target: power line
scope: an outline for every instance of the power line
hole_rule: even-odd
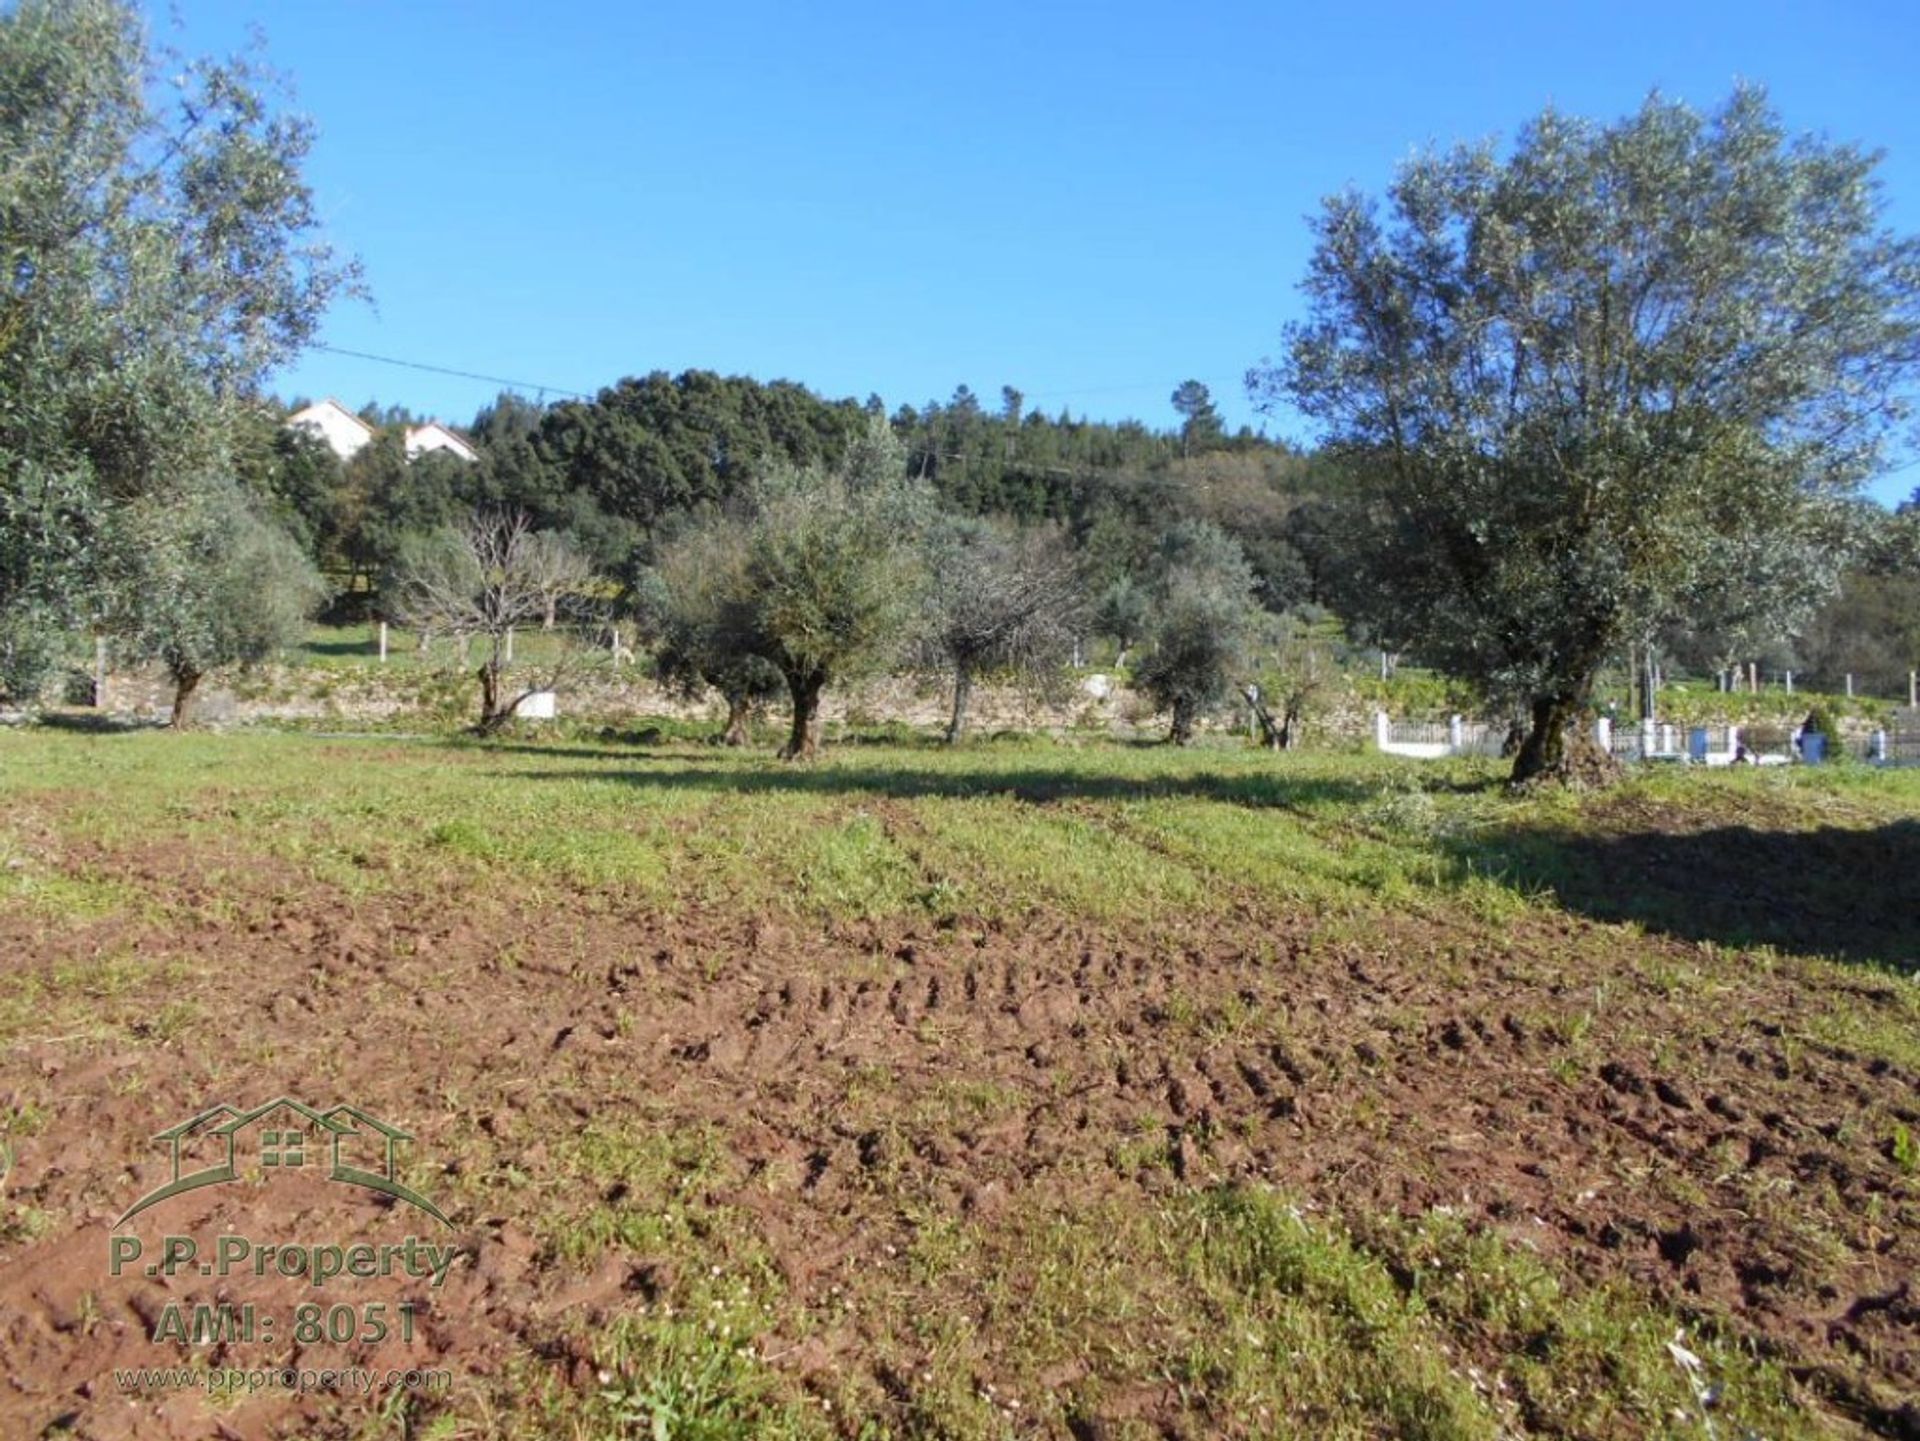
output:
[[[331,354],[429,373],[483,382],[517,390],[559,395],[591,402],[595,394],[567,387],[521,381],[422,362],[407,360],[313,342],[309,348]],[[1089,395],[1134,392],[1157,388],[1165,382],[1141,382],[1133,384],[1038,392],[1023,395],[1023,400],[1055,399]],[[1920,457],[1916,457],[1873,477],[1877,482],[1902,474],[1920,465]],[[1021,468],[1067,474],[1085,474],[1077,468],[1028,464]],[[940,455],[936,458],[968,463],[969,457]],[[1201,381],[1206,385],[1235,383],[1231,381]]]
[[[430,373],[500,385],[515,389],[549,393],[587,400],[594,399],[594,393],[568,387],[516,380],[439,365],[387,356],[314,342],[308,348],[326,353]],[[1025,400],[1061,399],[1092,395],[1142,392],[1161,389],[1168,383],[1161,380],[1062,390],[1050,390],[1022,394]],[[1238,383],[1240,376],[1225,380],[1201,381],[1210,387],[1229,386]]]
[[[313,342],[309,348],[331,354],[425,372],[484,382],[513,389],[555,394],[585,400],[593,400],[593,394],[571,388],[520,381],[426,363],[385,356]]]

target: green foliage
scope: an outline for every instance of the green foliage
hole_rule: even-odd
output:
[[[757,684],[756,658],[784,678],[794,703],[794,728],[785,753],[811,756],[820,742],[819,697],[827,685],[876,670],[901,657],[918,616],[923,575],[918,544],[929,515],[928,496],[902,476],[900,448],[883,417],[870,417],[834,471],[773,465],[731,509],[713,512],[670,546],[653,582],[670,592],[648,600],[657,627],[669,640],[668,674],[726,677],[750,689]]]
[[[541,462],[565,477],[566,488],[589,498],[602,513],[627,526],[633,540],[649,535],[665,516],[733,498],[774,464],[832,469],[840,464],[867,422],[853,401],[826,402],[799,385],[689,371],[673,378],[661,372],[619,381],[590,402],[568,402],[549,409],[532,441]]]
[[[1218,446],[1224,437],[1224,426],[1212,401],[1208,388],[1198,380],[1186,380],[1171,395],[1171,405],[1182,417],[1181,439],[1183,456],[1190,456]]]
[[[891,495],[860,492],[841,476],[815,473],[796,480],[787,492],[773,497],[755,519],[749,537],[742,580],[753,611],[751,623],[760,651],[790,677],[846,678],[876,669],[894,658],[913,618],[919,583],[917,560],[898,527],[899,517]]]
[[[1743,88],[1711,118],[1655,97],[1630,119],[1605,128],[1548,111],[1527,126],[1504,161],[1485,145],[1418,157],[1400,171],[1385,208],[1350,192],[1325,203],[1307,285],[1312,318],[1289,331],[1289,355],[1259,382],[1323,424],[1332,452],[1351,467],[1358,487],[1346,517],[1355,569],[1347,604],[1381,636],[1503,699],[1531,701],[1541,745],[1524,748],[1515,774],[1550,760],[1605,658],[1666,620],[1697,609],[1722,633],[1752,635],[1802,615],[1832,579],[1834,541],[1849,529],[1842,497],[1874,468],[1920,333],[1920,244],[1885,232],[1871,156],[1849,147],[1786,137],[1759,91]]]
[[[634,597],[643,636],[652,647],[656,675],[672,694],[696,699],[711,686],[729,703],[729,727],[724,739],[733,744],[744,743],[749,712],[783,692],[784,678],[772,661],[745,648],[746,619],[739,614],[740,598],[746,594],[747,534],[742,526],[726,522],[692,526],[663,546],[655,564],[639,576]]]
[[[326,586],[297,544],[281,529],[261,517],[233,485],[212,485],[176,501],[143,500],[129,507],[123,529],[117,607],[108,617],[128,656],[163,661],[177,688],[175,722],[182,723],[194,688],[204,676],[228,666],[257,664],[302,638],[308,620],[326,597]]]
[[[115,536],[136,502],[159,500],[229,468],[236,417],[269,369],[291,357],[312,334],[328,301],[355,277],[310,239],[318,223],[300,171],[310,144],[310,128],[269,110],[255,74],[244,64],[189,61],[163,91],[134,10],[111,0],[23,0],[0,14],[0,73],[8,78],[0,118],[0,242],[8,261],[0,295],[0,557],[0,657],[16,684],[37,665],[33,635],[57,624],[96,623],[106,607],[100,561],[125,549]]]
[[[1183,744],[1190,740],[1197,714],[1224,701],[1240,673],[1250,666],[1257,611],[1252,573],[1236,542],[1208,522],[1188,522],[1169,532],[1162,544],[1154,590],[1149,651],[1135,670],[1135,684],[1158,705],[1173,712],[1171,740]]]

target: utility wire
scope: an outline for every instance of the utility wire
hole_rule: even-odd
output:
[[[585,400],[594,399],[592,394],[570,388],[519,381],[421,362],[407,360],[317,343],[311,343],[309,348],[331,354],[420,371],[500,385],[511,389],[550,393]]]
[[[516,380],[427,363],[380,355],[314,342],[308,348],[331,354],[430,373],[494,384],[517,390],[560,395],[591,402],[594,394],[571,388]],[[1056,390],[1023,395],[1024,400],[1054,399],[1093,394],[1132,392],[1155,388],[1162,382],[1143,382],[1137,384],[1100,387],[1066,391]],[[1881,480],[1902,474],[1920,465],[1920,456],[1881,472],[1872,479]],[[1027,464],[1021,468],[1064,474],[1085,474],[1080,468]],[[965,463],[974,458],[956,455],[938,455],[937,458]]]

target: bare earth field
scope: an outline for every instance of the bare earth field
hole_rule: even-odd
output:
[[[0,735],[0,1436],[117,1437],[1920,1436],[1920,772],[1665,773],[1598,796],[1509,799],[1490,768],[1387,766],[1369,758],[997,742],[969,751],[846,745],[809,770],[693,745],[479,746],[283,737],[39,732]],[[447,1221],[313,1167],[264,1169],[251,1132],[234,1177],[115,1218],[172,1174],[162,1131],[224,1102],[245,1110],[285,1095],[322,1110],[346,1103],[405,1130],[396,1174]],[[144,1273],[169,1236],[303,1247],[458,1246],[446,1276]],[[416,1387],[159,1384],[131,1367],[445,1372]],[[271,1318],[270,1336],[168,1339],[168,1318],[223,1304]],[[299,1307],[348,1313],[351,1335],[301,1334]],[[115,1237],[141,1242],[140,1263],[111,1271]]]

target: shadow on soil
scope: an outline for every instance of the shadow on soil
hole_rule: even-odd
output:
[[[1469,870],[1530,892],[1547,891],[1567,910],[1609,922],[1636,922],[1654,932],[1730,946],[1770,945],[1780,950],[1885,966],[1912,973],[1920,970],[1920,822],[1903,820],[1873,830],[1826,828],[1791,834],[1733,826],[1688,833],[1642,832],[1609,835],[1563,830],[1515,830],[1451,847],[1462,875]]]

